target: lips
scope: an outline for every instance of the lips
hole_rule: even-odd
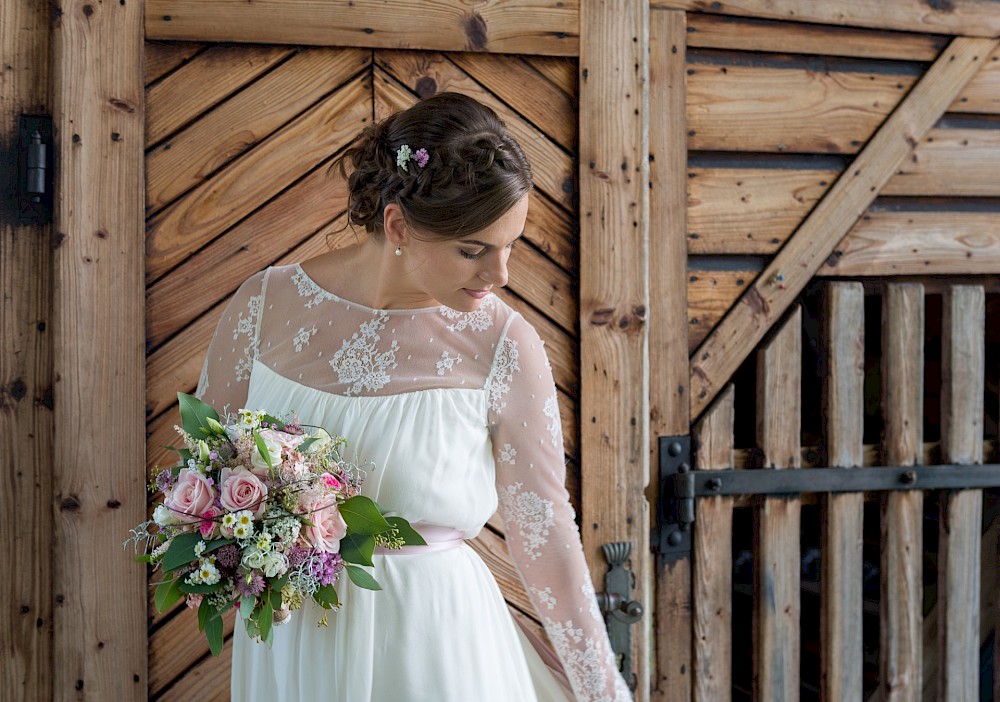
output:
[[[489,294],[490,290],[475,290],[463,288],[463,290],[466,294],[475,299],[482,299]]]

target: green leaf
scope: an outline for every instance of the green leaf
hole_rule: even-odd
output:
[[[136,562],[150,564],[152,563],[152,556],[149,554],[143,554],[141,555],[137,555],[133,557],[134,561]]]
[[[198,542],[202,540],[201,535],[195,532],[181,534],[174,537],[169,548],[161,561],[161,566],[164,572],[169,572],[187,564],[195,560],[194,548]]]
[[[205,625],[205,632],[213,655],[217,656],[221,654],[223,646],[223,621],[222,617],[213,617],[208,619]]]
[[[406,545],[426,545],[426,541],[423,538],[404,518],[398,516],[386,517],[388,523],[397,530],[399,538],[403,540]]]
[[[221,538],[213,540],[206,542],[206,548],[204,553],[209,553],[216,550],[221,547],[227,544],[235,543],[235,539],[229,538]]]
[[[214,607],[210,606],[208,598],[204,598],[201,602],[198,611],[198,623],[200,631],[205,631],[206,623],[210,618],[215,609]]]
[[[239,612],[242,619],[246,621],[250,618],[256,605],[256,598],[251,596],[244,596],[240,601],[240,607]]]
[[[221,581],[213,585],[197,584],[189,584],[185,582],[181,583],[180,588],[183,592],[193,594],[207,594],[219,591],[223,588],[224,585]]]
[[[378,583],[370,573],[359,567],[350,565],[346,565],[347,572],[352,582],[359,587],[370,590],[380,590],[382,589]]]
[[[346,562],[369,566],[373,565],[372,557],[376,543],[374,537],[369,535],[348,533],[340,542],[340,555]]]
[[[315,602],[325,609],[330,609],[339,605],[339,599],[334,586],[331,584],[322,587],[314,593],[313,598]]]
[[[283,421],[271,415],[265,413],[262,417],[260,421],[268,423],[269,427],[268,428],[274,429],[283,430],[285,425]]]
[[[270,591],[269,596],[270,603],[273,611],[280,610],[282,603],[282,597],[280,589],[276,589],[272,588]]]
[[[217,422],[221,420],[215,409],[193,396],[178,392],[178,400],[183,430],[195,438],[204,438],[214,434],[206,419],[211,418]]]
[[[244,621],[246,631],[249,637],[253,639],[259,636],[260,632],[258,625],[255,619],[251,618],[246,618]]]
[[[347,500],[340,505],[339,510],[348,527],[349,533],[373,535],[382,533],[391,528],[389,524],[371,499],[362,495],[358,495]]]
[[[306,452],[310,446],[318,440],[318,437],[311,437],[306,439],[297,447],[300,452]]]
[[[154,602],[158,612],[164,612],[175,604],[183,597],[183,593],[180,588],[180,577],[176,579],[164,582],[157,586],[154,595]]]
[[[266,641],[270,636],[273,620],[273,610],[270,602],[267,598],[263,598],[258,615],[257,620],[261,638]]]
[[[274,468],[273,464],[271,460],[269,452],[265,442],[258,432],[254,432],[253,435],[256,446],[262,458],[267,464],[269,468]]]

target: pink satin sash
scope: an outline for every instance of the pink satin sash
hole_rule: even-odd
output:
[[[462,532],[450,527],[426,524],[413,524],[412,526],[424,539],[428,543],[424,545],[416,545],[404,546],[398,549],[390,549],[376,546],[374,553],[378,555],[408,555],[423,554],[450,549],[462,545],[464,538]]]

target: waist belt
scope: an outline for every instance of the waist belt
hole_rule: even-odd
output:
[[[453,528],[426,524],[415,524],[411,526],[427,541],[426,545],[410,545],[395,549],[376,547],[374,553],[378,555],[408,555],[423,554],[450,549],[461,545],[464,541],[463,533]]]

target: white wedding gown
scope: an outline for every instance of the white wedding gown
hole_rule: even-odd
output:
[[[271,268],[247,280],[228,304],[209,351],[197,394],[222,412],[246,407],[296,415],[303,424],[319,426],[348,439],[347,453],[372,464],[362,490],[385,508],[434,533],[448,528],[473,539],[499,506],[506,526],[508,547],[563,670],[549,668],[514,621],[492,575],[477,554],[461,540],[412,553],[375,555],[373,574],[384,589],[375,592],[357,588],[344,576],[337,584],[342,606],[328,615],[328,628],[316,626],[324,612],[310,602],[274,631],[273,648],[249,640],[239,621],[233,639],[232,700],[268,702],[475,702],[626,701],[632,699],[615,665],[564,484],[562,435],[555,388],[542,345],[533,328],[494,295],[486,297],[476,312],[462,313],[443,307],[408,310],[375,310],[349,302],[317,286],[298,265]]]

